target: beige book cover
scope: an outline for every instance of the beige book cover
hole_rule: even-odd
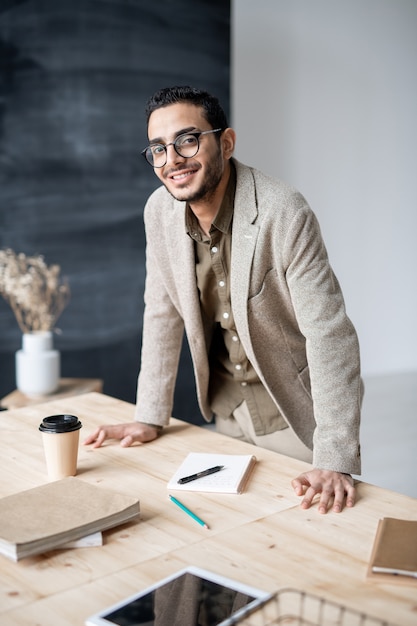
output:
[[[139,503],[138,499],[98,487],[74,477],[69,477],[8,496],[0,498],[0,553],[15,561],[53,549],[96,532],[108,529],[136,518],[139,514]]]
[[[387,517],[379,520],[375,537],[368,570],[368,577],[391,582],[394,580],[399,581],[406,579],[410,582],[417,581],[417,520],[407,520]]]

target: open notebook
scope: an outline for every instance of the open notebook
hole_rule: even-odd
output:
[[[242,455],[207,453],[189,453],[170,480],[167,486],[169,490],[192,491],[222,493],[241,493],[244,489],[251,472],[256,462],[256,457],[252,455]],[[216,472],[182,484],[178,482],[181,478],[193,475],[216,466],[223,466],[221,470]]]

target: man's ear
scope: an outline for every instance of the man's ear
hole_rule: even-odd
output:
[[[236,135],[235,131],[231,128],[226,128],[221,135],[221,139],[223,151],[223,155],[225,159],[230,159],[232,156],[234,151],[236,140]]]

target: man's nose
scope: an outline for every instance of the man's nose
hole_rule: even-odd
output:
[[[184,161],[186,157],[181,156],[175,149],[174,144],[175,143],[171,143],[166,145],[167,161],[167,163],[176,163]]]

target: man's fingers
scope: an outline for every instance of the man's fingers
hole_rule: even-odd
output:
[[[335,487],[335,495],[333,507],[333,512],[341,512],[345,502],[347,507],[353,507],[355,503],[356,494],[356,490],[354,484],[353,478],[349,475],[343,475],[341,483]]]
[[[327,513],[330,504],[333,498],[333,496],[335,492],[332,490],[328,489],[324,489],[321,493],[320,499],[319,501],[318,510],[320,514],[324,514]],[[343,500],[343,495],[342,497],[342,502]]]
[[[291,481],[292,487],[298,496],[304,496],[300,505],[304,509],[310,508],[315,497],[320,494],[318,505],[318,513],[325,514],[331,508],[336,513],[341,512],[345,506],[350,507],[354,506],[356,492],[351,475],[335,472],[315,469],[308,472],[304,473]]]
[[[99,447],[103,442],[105,438],[105,434],[103,430],[101,429],[97,429],[96,431],[89,436],[83,441],[83,445],[87,445],[92,444],[92,447]]]
[[[98,429],[84,439],[83,441],[83,445],[88,445],[96,441],[98,435],[100,431],[100,429]]]
[[[301,507],[304,509],[307,509],[311,507],[314,498],[317,492],[311,485],[306,491],[303,499],[301,503]]]
[[[308,487],[309,483],[306,477],[302,474],[296,478],[291,481],[291,484],[297,495],[301,496],[304,492],[306,487]]]
[[[337,513],[342,511],[344,503],[345,494],[345,490],[343,486],[342,486],[335,489],[335,493],[333,505],[333,511]]]
[[[99,429],[97,434],[95,438],[95,440],[93,440],[93,448],[97,448],[100,447],[106,438],[106,431],[103,429]]]
[[[119,440],[122,447],[129,447],[135,443],[143,443],[151,441],[157,438],[160,431],[157,427],[139,422],[130,422],[132,423],[114,425],[102,426],[84,440],[84,445],[92,444],[93,449],[101,446],[106,439],[114,439]]]
[[[112,437],[111,427],[105,427],[103,426],[98,428],[89,436],[83,441],[83,444],[86,445],[92,444],[92,448],[97,448],[101,446],[106,439]]]
[[[347,487],[346,506],[349,507],[353,507],[355,503],[356,499],[356,490],[353,484],[351,484]]]

